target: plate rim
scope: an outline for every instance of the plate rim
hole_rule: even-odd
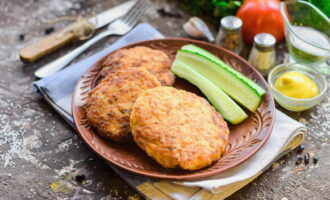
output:
[[[222,47],[202,41],[192,39],[171,37],[172,38],[153,39],[147,40],[143,40],[125,45],[115,49],[104,56],[100,58],[91,65],[83,74],[79,79],[76,84],[72,97],[71,102],[72,115],[77,131],[83,140],[86,145],[91,149],[99,156],[106,161],[116,166],[138,175],[146,176],[151,178],[155,178],[165,180],[174,180],[179,181],[190,180],[196,180],[209,177],[217,174],[222,173],[237,166],[253,156],[261,149],[268,140],[272,132],[274,125],[276,115],[275,114],[275,104],[273,96],[268,85],[266,81],[260,73],[249,63],[245,59],[234,53]],[[194,174],[174,175],[161,174],[157,175],[145,174],[134,168],[131,168],[120,163],[112,161],[108,159],[91,144],[87,141],[86,137],[82,132],[81,127],[77,125],[79,121],[76,117],[76,114],[79,110],[75,103],[76,96],[78,95],[77,91],[83,76],[91,71],[98,63],[106,58],[110,54],[119,49],[127,48],[148,42],[155,42],[170,41],[176,41],[178,40],[187,42],[187,43],[207,45],[225,52],[231,55],[242,62],[250,68],[253,72],[257,74],[265,87],[266,93],[269,99],[269,103],[268,105],[270,113],[271,119],[270,124],[264,138],[257,147],[252,150],[243,158],[237,162],[230,165],[224,169],[220,170],[214,170],[206,173],[207,175],[202,176],[197,173]],[[199,172],[197,170],[190,172]]]

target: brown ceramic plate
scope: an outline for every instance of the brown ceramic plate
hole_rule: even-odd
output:
[[[188,171],[176,169],[167,169],[162,167],[134,144],[118,144],[99,136],[90,126],[87,121],[84,109],[84,104],[88,93],[96,84],[98,80],[98,75],[104,58],[101,59],[91,67],[81,78],[78,82],[73,97],[72,110],[75,123],[80,134],[84,141],[98,154],[106,160],[115,165],[134,173],[155,178],[177,180],[190,180],[203,178],[220,173],[236,166],[252,156],[261,148],[270,136],[273,126],[275,114],[275,110],[273,98],[267,85],[263,78],[248,62],[227,50],[211,44],[203,42],[187,39],[177,39],[163,39],[143,41],[123,47],[128,48],[135,46],[145,46],[164,51],[173,61],[177,50],[186,44],[194,44],[207,50],[215,54],[233,67],[254,80],[264,88],[267,92],[263,99],[261,104],[255,113],[249,113],[249,118],[239,125],[230,126],[229,144],[227,146],[224,156],[212,165],[203,169],[195,171]],[[174,87],[187,90],[202,95],[197,88],[186,81],[177,78]]]

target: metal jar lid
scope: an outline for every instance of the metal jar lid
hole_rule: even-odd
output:
[[[272,50],[275,46],[276,40],[273,35],[266,33],[258,33],[254,38],[254,43],[257,48],[263,50]]]
[[[233,16],[228,16],[223,18],[222,17],[220,24],[221,22],[221,27],[222,27],[227,30],[237,30],[241,28],[242,26],[242,22],[240,18]]]

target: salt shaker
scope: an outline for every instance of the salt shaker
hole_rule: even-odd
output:
[[[232,16],[223,17],[220,23],[221,24],[219,32],[216,38],[216,44],[221,46],[234,52],[238,54],[241,52],[243,45],[241,32],[242,22],[238,17]]]
[[[275,50],[275,46],[276,40],[273,35],[266,33],[259,33],[261,34],[257,34],[254,38],[254,43],[251,51],[249,57],[248,62],[252,65],[264,76],[268,75],[269,71],[275,66],[275,56],[276,58]]]

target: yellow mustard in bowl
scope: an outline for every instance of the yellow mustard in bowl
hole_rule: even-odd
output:
[[[316,83],[310,78],[306,75],[297,71],[290,71],[284,73],[277,78],[274,85],[275,89],[279,91],[281,93],[289,97],[299,99],[307,99],[315,97],[319,94],[319,89]]]

